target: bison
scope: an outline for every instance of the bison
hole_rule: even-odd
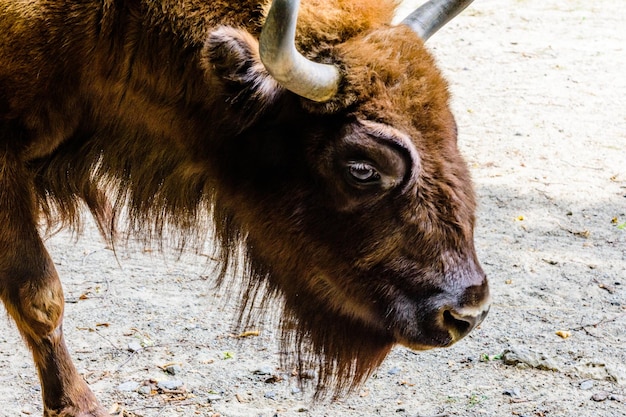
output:
[[[304,0],[301,11],[298,0],[209,0],[0,0],[0,297],[30,349],[40,377],[45,416],[107,416],[74,367],[64,341],[62,326],[64,301],[61,283],[40,236],[57,227],[80,227],[81,210],[88,209],[109,242],[131,234],[156,242],[173,237],[181,249],[197,247],[212,234],[222,266],[217,282],[234,269],[244,280],[243,305],[277,296],[283,303],[282,342],[292,348],[298,365],[315,363],[319,371],[318,390],[350,388],[363,381],[396,343],[418,350],[449,346],[476,328],[488,311],[490,290],[474,249],[475,199],[468,170],[457,148],[457,127],[449,106],[448,88],[423,42],[471,1],[429,1],[398,25],[391,25],[396,0]]]

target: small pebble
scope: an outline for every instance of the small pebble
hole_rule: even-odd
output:
[[[399,373],[400,372],[400,368],[396,367],[394,367],[390,369],[386,372],[390,375],[395,375]]]
[[[593,395],[591,398],[593,401],[600,402],[604,401],[608,398],[610,394],[607,392],[603,391]]]
[[[504,390],[502,394],[507,395],[513,397],[520,397],[520,389],[516,387],[513,388]]]
[[[579,385],[580,389],[585,390],[589,390],[593,388],[594,386],[594,382],[591,380],[588,380],[584,381]]]
[[[216,393],[209,393],[207,397],[208,402],[210,403],[221,400],[222,398],[222,396]]]
[[[253,374],[258,375],[271,375],[273,371],[271,367],[269,366],[263,366],[253,371]]]
[[[149,395],[152,393],[152,389],[151,386],[147,385],[142,385],[144,386],[139,387],[138,392],[141,394],[145,395]]]
[[[165,368],[166,372],[172,375],[180,374],[181,370],[182,372],[182,367],[179,365],[170,365]]]
[[[136,352],[142,350],[143,347],[142,346],[140,342],[136,341],[131,341],[133,342],[129,342],[127,347],[128,351],[132,352]]]
[[[276,395],[277,394],[273,391],[269,391],[264,394],[264,397],[270,399],[274,399]]]

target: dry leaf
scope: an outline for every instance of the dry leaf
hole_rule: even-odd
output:
[[[254,336],[258,336],[260,335],[260,331],[258,330],[252,330],[250,331],[246,331],[241,333],[236,337],[241,338],[250,337]]]

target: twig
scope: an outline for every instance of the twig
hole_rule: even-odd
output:
[[[137,352],[138,351],[133,351],[135,352],[131,352],[125,360],[117,367],[116,372],[118,372],[134,357]]]
[[[121,348],[116,345],[107,338],[100,334],[97,328],[96,328],[94,329],[93,329],[96,334],[103,339],[108,343],[114,348],[117,350],[121,350]]]
[[[588,334],[593,337],[597,337],[597,336],[588,331],[587,328],[590,327],[596,328],[601,325],[616,321],[622,317],[626,316],[626,313],[622,313],[610,319],[606,318],[603,319],[596,323],[589,324],[583,325],[573,328],[569,329],[572,331],[578,331],[583,330]]]

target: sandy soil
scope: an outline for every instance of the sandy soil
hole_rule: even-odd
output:
[[[472,171],[480,201],[476,242],[483,265],[490,277],[495,302],[486,321],[467,338],[450,349],[416,353],[397,347],[363,389],[350,397],[313,405],[288,371],[280,368],[274,321],[270,317],[258,325],[259,335],[236,339],[231,331],[237,303],[212,289],[212,271],[204,256],[185,256],[180,260],[136,247],[118,250],[117,259],[91,227],[84,231],[77,243],[65,232],[47,241],[64,282],[67,300],[65,331],[77,365],[102,402],[118,415],[151,417],[180,416],[584,416],[613,417],[626,415],[626,131],[626,28],[626,9],[608,0],[514,0],[481,0],[428,42],[450,82],[460,131],[460,144]],[[28,353],[9,320],[0,320],[0,416],[41,415],[39,384]],[[162,370],[175,363],[175,376]]]

